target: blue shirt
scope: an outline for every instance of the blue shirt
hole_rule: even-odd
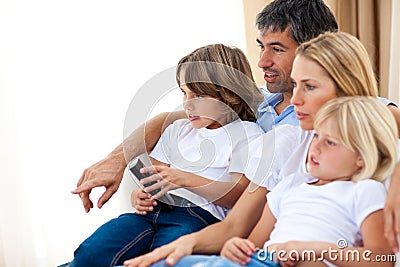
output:
[[[272,129],[274,125],[288,124],[298,126],[299,122],[296,117],[296,113],[294,111],[294,106],[292,105],[287,106],[278,116],[274,108],[277,105],[283,101],[283,93],[270,93],[265,87],[261,87],[262,92],[264,93],[265,101],[259,105],[258,110],[257,124],[266,132]]]

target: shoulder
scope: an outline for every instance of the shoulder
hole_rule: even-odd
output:
[[[386,106],[392,105],[393,106],[398,107],[396,103],[386,98],[380,97],[378,95],[377,100]]]
[[[167,135],[171,135],[176,136],[184,134],[189,132],[194,129],[191,125],[189,120],[187,119],[180,119],[175,121],[166,128],[162,134],[163,136]]]

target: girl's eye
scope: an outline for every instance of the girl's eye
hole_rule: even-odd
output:
[[[182,95],[186,95],[186,92],[183,90],[180,91],[184,94]]]
[[[336,146],[336,143],[332,141],[328,140],[325,142],[330,146]]]
[[[318,139],[319,135],[316,133],[314,133],[314,138],[317,139]]]
[[[205,96],[201,95],[196,95],[197,98],[203,98]]]

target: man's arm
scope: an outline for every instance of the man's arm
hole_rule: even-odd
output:
[[[77,188],[71,192],[74,194],[79,194],[86,212],[93,208],[93,203],[90,198],[91,190],[96,187],[104,186],[106,189],[99,199],[97,205],[99,209],[107,202],[118,189],[122,179],[125,167],[129,161],[143,153],[152,150],[160,137],[163,130],[169,125],[176,120],[185,117],[184,111],[179,111],[168,113],[162,113],[153,118],[133,131],[127,139],[110,153],[107,157],[91,166],[84,171],[77,184]]]
[[[385,236],[389,242],[392,249],[395,253],[399,252],[399,242],[398,238],[400,237],[400,163],[397,163],[394,171],[391,177],[390,185],[388,191],[384,210],[385,220]]]

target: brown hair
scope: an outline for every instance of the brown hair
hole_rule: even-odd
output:
[[[238,117],[243,120],[252,121],[256,121],[256,112],[259,104],[264,100],[262,92],[255,83],[252,74],[250,65],[245,55],[240,49],[219,44],[212,44],[197,49],[180,60],[177,67],[176,78],[179,86],[185,84],[193,93],[201,95],[206,95],[217,98],[230,108],[230,116],[227,121],[231,121]]]

